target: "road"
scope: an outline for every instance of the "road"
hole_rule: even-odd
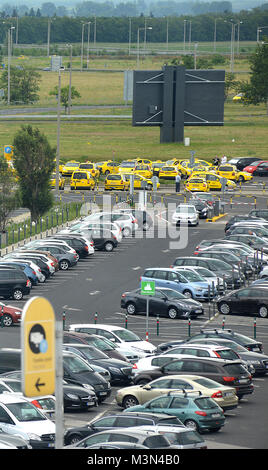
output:
[[[165,212],[161,212],[156,228],[147,234],[139,233],[139,237],[125,239],[113,253],[96,252],[88,259],[79,261],[78,265],[69,271],[56,273],[54,278],[42,285],[34,287],[31,295],[40,295],[49,299],[54,307],[57,318],[61,321],[63,312],[66,312],[66,327],[72,323],[93,323],[96,311],[98,314],[98,322],[125,326],[125,313],[120,310],[120,297],[123,292],[138,287],[139,278],[145,268],[152,266],[169,266],[177,255],[192,255],[194,248],[201,239],[222,237],[225,219],[212,223],[201,220],[199,226],[189,229],[189,238],[187,247],[181,250],[171,248],[170,242],[179,234],[168,222]],[[238,408],[227,414],[226,424],[220,432],[206,436],[210,448],[236,448],[267,449],[268,410],[266,405],[268,392],[268,377],[254,379],[255,392],[252,396],[246,397],[240,402]],[[188,337],[189,331],[188,321],[160,319],[159,334],[157,334],[156,318],[149,318],[149,341],[156,345],[173,338],[184,339]],[[112,410],[119,411],[114,401],[114,396],[117,388],[113,387],[113,392],[110,398],[95,410],[91,410],[87,413],[65,413],[64,421],[66,428],[86,422]],[[225,328],[231,328],[252,337],[254,333],[254,322],[252,317],[244,317],[230,316],[225,319]],[[206,325],[221,327],[223,318],[219,315],[213,316],[214,310],[206,305],[204,318],[193,320],[190,327],[190,335],[199,331],[200,327]],[[12,327],[0,331],[0,347],[20,347],[20,327]],[[145,316],[132,317],[128,316],[128,327],[145,340]],[[257,339],[263,341],[264,351],[268,353],[268,320],[257,318]],[[250,205],[234,206],[228,213],[248,212]],[[24,301],[15,303],[20,307],[24,306]]]

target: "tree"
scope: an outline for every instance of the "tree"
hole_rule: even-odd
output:
[[[66,114],[68,106],[69,100],[69,87],[68,85],[62,88],[61,89],[61,103],[64,105],[65,109],[65,114]],[[74,86],[72,86],[71,89],[71,99],[79,98],[81,96]],[[55,86],[53,90],[51,90],[49,94],[51,95],[58,96],[58,86]]]
[[[9,167],[5,159],[1,155],[0,160],[0,231],[4,232],[9,219],[9,215],[11,211],[18,207],[19,201],[18,193],[15,186],[16,181],[14,175],[12,171]]]
[[[32,68],[19,67],[21,68],[14,67],[10,67],[10,102],[12,103],[19,102],[27,104],[37,101],[39,97],[37,93],[39,90],[39,83],[41,79],[41,75]],[[8,71],[4,70],[1,76],[0,82],[0,86],[4,89],[5,95],[5,101],[7,101],[8,93]]]
[[[249,82],[243,81],[239,82],[240,88],[240,92],[244,93],[243,100],[243,104],[247,105],[251,104],[258,105],[261,103],[266,103],[267,109],[267,116],[268,114],[268,37],[263,37],[264,41],[262,43],[258,44],[255,53],[251,55],[250,60],[250,77]]]
[[[41,133],[39,129],[28,125],[20,128],[15,135],[13,144],[14,146],[14,166],[18,176],[18,182],[22,204],[30,210],[32,220],[37,221],[39,217],[52,207],[53,203],[53,197],[49,183],[50,177],[55,168],[55,159],[56,149],[51,147],[45,135]]]

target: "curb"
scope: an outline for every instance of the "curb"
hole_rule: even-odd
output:
[[[206,222],[214,222],[220,219],[221,218],[222,218],[228,215],[228,213],[223,213],[225,214],[222,214],[218,216],[214,216],[213,218],[207,219],[206,218]]]

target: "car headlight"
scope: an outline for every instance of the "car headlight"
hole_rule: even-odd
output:
[[[41,437],[39,435],[32,433],[28,433],[28,438],[32,440],[37,440],[41,441]]]
[[[74,400],[75,400],[79,401],[79,397],[78,396],[71,393],[67,393],[66,396],[71,399]]]
[[[89,390],[94,391],[94,387],[88,384],[82,384],[83,387]]]

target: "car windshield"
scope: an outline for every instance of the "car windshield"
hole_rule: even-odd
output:
[[[216,402],[212,399],[211,398],[207,398],[203,397],[204,398],[198,398],[194,400],[194,401],[198,408],[202,410],[206,410],[215,408],[219,408],[219,407]]]
[[[84,361],[77,357],[69,356],[64,356],[64,362],[71,372],[76,373],[81,373],[91,371],[89,372],[94,372],[94,370],[87,364]]]
[[[227,374],[233,377],[234,376],[239,376],[242,374],[244,374],[248,372],[242,364],[229,364],[227,365],[223,365],[224,368]]]
[[[119,337],[122,341],[130,342],[135,341],[141,341],[139,337],[136,334],[125,329],[121,329],[123,330],[113,330],[113,333]]]
[[[108,340],[109,339],[95,338],[90,337],[86,340],[89,344],[93,344],[94,346],[102,351],[110,351],[116,349],[113,343]]]
[[[168,298],[169,299],[177,299],[181,300],[182,299],[186,299],[186,297],[182,294],[176,291],[167,289],[161,289],[160,293],[161,292],[163,292]]]
[[[4,405],[9,409],[9,410],[16,418],[18,421],[22,422],[37,421],[41,421],[46,420],[46,418],[35,406],[30,403],[19,402],[17,403],[13,403]]]
[[[246,348],[242,346],[237,343],[231,341],[229,342],[228,341],[224,342],[224,344],[225,346],[230,348],[234,351],[238,353],[240,352],[240,353],[244,352],[248,352],[248,348],[247,350]]]
[[[21,389],[21,382],[19,381],[9,381],[5,384],[7,385],[15,392],[19,392],[23,391]]]
[[[96,348],[94,347],[89,346],[84,348],[84,347],[80,349],[78,348],[81,352],[83,352],[87,359],[107,359],[107,355],[103,353]]]
[[[176,211],[176,212],[185,213],[195,213],[195,207],[187,206],[177,206]]]
[[[196,271],[198,271],[199,274],[204,277],[208,278],[209,277],[213,277],[214,279],[215,275],[215,274],[207,269],[205,268],[197,268]]]
[[[204,278],[200,275],[196,273],[193,271],[181,270],[183,271],[177,271],[179,272],[183,274],[183,275],[188,281],[193,282],[197,282],[204,281]]]
[[[195,383],[196,383],[207,388],[211,389],[221,387],[221,385],[217,382],[213,380],[206,378],[201,377],[199,378],[193,379]]]
[[[65,164],[67,165],[66,166],[72,167],[76,167],[80,164],[78,163],[74,163],[70,162]]]
[[[135,162],[122,162],[120,165],[120,167],[128,168],[132,168],[136,166]]]

